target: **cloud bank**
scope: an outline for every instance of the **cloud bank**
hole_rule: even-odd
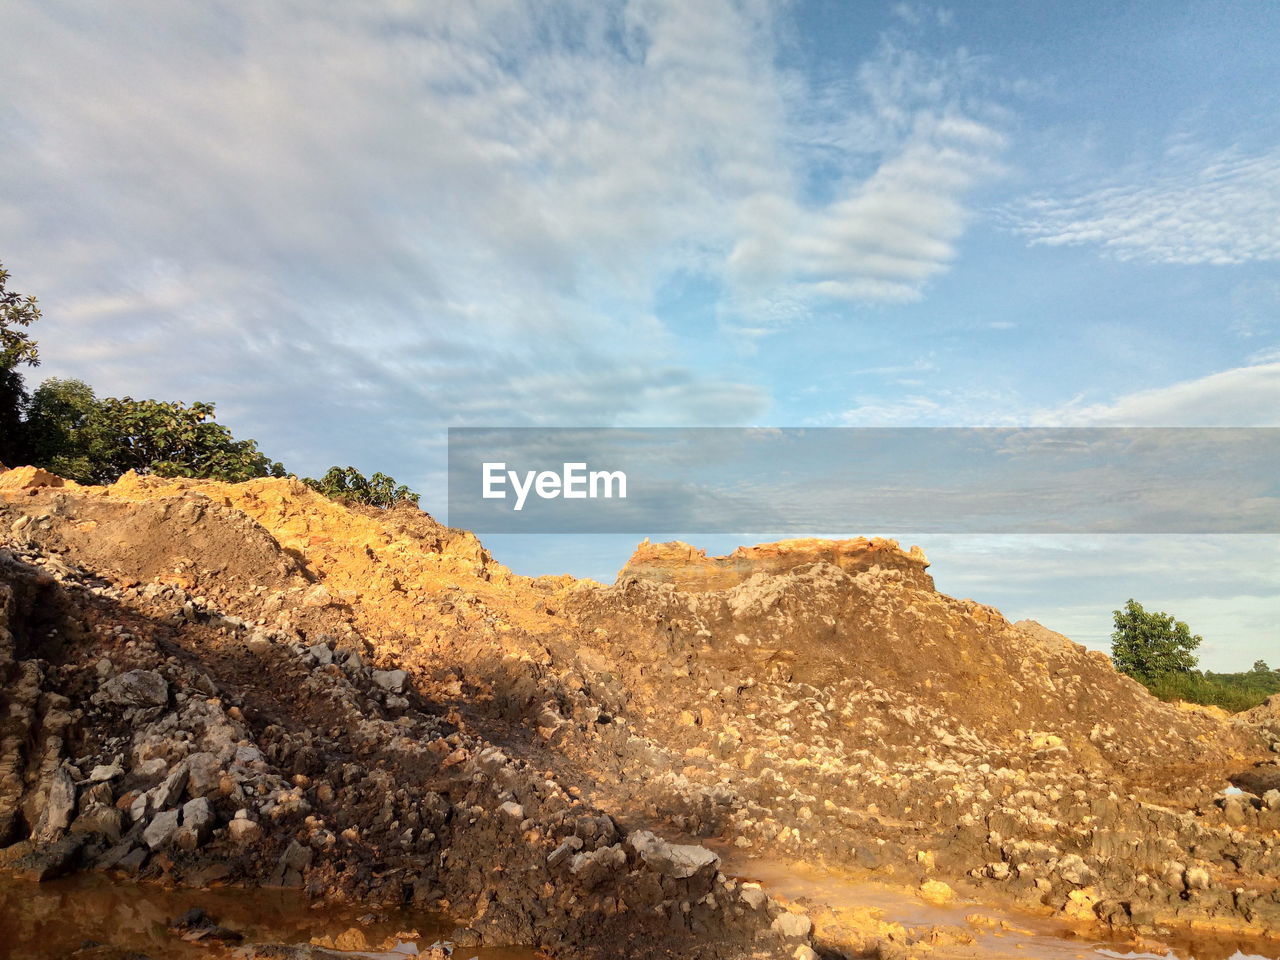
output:
[[[890,41],[825,87],[779,65],[788,32],[784,9],[756,0],[543,4],[498,0],[445,4],[361,3],[175,4],[125,0],[107,10],[86,3],[18,1],[7,6],[0,48],[0,250],[22,288],[39,294],[47,312],[40,333],[51,373],[82,376],[106,392],[220,400],[222,416],[304,470],[336,456],[427,471],[441,426],[470,423],[744,423],[765,415],[771,397],[725,352],[682,347],[680,321],[658,311],[660,292],[677,278],[721,293],[710,315],[730,331],[769,331],[828,302],[913,300],[956,258],[969,189],[994,170],[1003,138],[965,98],[973,73],[961,59],[929,59]],[[834,185],[821,196],[810,190],[818,163]]]

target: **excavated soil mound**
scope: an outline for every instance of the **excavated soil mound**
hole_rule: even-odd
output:
[[[528,943],[561,956],[806,956],[811,947],[849,953],[867,950],[725,875],[709,845],[727,844],[740,854],[790,858],[915,887],[1003,897],[1124,932],[1195,923],[1248,932],[1280,927],[1280,791],[1265,789],[1269,746],[1278,740],[1274,707],[1235,718],[1158,702],[1098,655],[1031,621],[1012,624],[990,607],[936,593],[923,552],[883,540],[783,541],[713,559],[685,544],[642,544],[612,587],[566,578],[519,578],[494,561],[472,534],[444,527],[417,509],[346,508],[289,479],[230,484],[128,476],[109,488],[16,484],[0,497],[0,840],[9,870],[38,879],[88,867],[183,884],[227,882],[305,887],[313,896],[417,904],[457,916],[461,942]],[[1229,777],[1259,770],[1245,793],[1220,793]]]

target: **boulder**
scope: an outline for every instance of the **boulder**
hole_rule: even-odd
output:
[[[301,872],[311,865],[313,857],[313,851],[308,847],[304,846],[293,839],[280,859],[280,865],[288,869]]]
[[[157,813],[143,832],[142,838],[149,848],[154,851],[170,843],[179,829],[179,810],[168,810]]]
[[[76,804],[76,786],[68,771],[63,767],[59,767],[51,776],[35,832],[38,839],[52,840],[69,826]]]
[[[105,702],[124,707],[137,707],[146,708],[167,705],[170,690],[167,681],[158,673],[148,670],[135,669],[108,680],[102,684],[98,696]]]
[[[638,830],[628,835],[627,842],[650,868],[663,875],[681,879],[688,878],[705,869],[712,870],[717,869],[721,858],[711,850],[695,845],[671,844],[659,838],[650,831]]]
[[[787,939],[799,939],[807,937],[812,929],[812,922],[808,917],[802,914],[783,911],[775,918],[771,926],[772,931]]]
[[[183,828],[191,831],[197,839],[197,845],[205,842],[212,831],[215,818],[212,806],[207,798],[199,797],[188,801],[181,809],[181,821]]]
[[[747,907],[752,910],[759,910],[764,907],[767,901],[767,896],[761,886],[757,883],[743,883],[739,892],[742,900]]]
[[[188,777],[186,787],[188,794],[192,797],[204,797],[222,794],[222,781],[225,771],[217,755],[209,752],[198,752],[189,756],[185,762]]]
[[[135,823],[146,820],[154,811],[151,792],[146,791],[135,795],[129,805],[129,818]],[[128,799],[129,793],[121,801]]]
[[[180,798],[187,785],[189,773],[186,765],[182,764],[176,768],[158,785],[150,791],[152,809],[160,811],[166,810],[174,805]]]
[[[327,588],[320,584],[316,584],[307,591],[303,597],[303,604],[310,607],[323,607],[333,603],[333,596]]]
[[[405,670],[396,669],[388,671],[376,670],[372,672],[372,679],[374,683],[389,693],[398,694],[402,693],[408,676]]]
[[[583,842],[578,836],[569,836],[547,857],[548,866],[554,869],[583,847]]]
[[[936,905],[944,905],[950,903],[955,897],[954,890],[947,884],[941,881],[933,880],[926,880],[919,888],[919,896],[927,902]]]
[[[180,936],[184,941],[201,943],[210,942],[238,942],[244,938],[242,933],[220,925],[201,908],[195,907],[171,922],[169,929]]]
[[[94,804],[79,815],[72,825],[72,832],[101,835],[114,842],[118,841],[122,834],[124,819],[123,811],[105,804]]]
[[[228,833],[233,842],[241,844],[247,844],[256,840],[261,834],[261,829],[258,823],[247,818],[235,818],[228,825]]]
[[[280,858],[271,880],[272,885],[284,887],[300,887],[303,883],[303,874],[311,864],[314,854],[311,848],[292,840]]]
[[[98,765],[94,766],[85,782],[91,784],[105,782],[118,778],[124,774],[124,770],[117,764],[114,763],[109,765]]]
[[[626,854],[619,843],[592,851],[577,854],[570,862],[570,872],[587,888],[595,887],[620,870],[625,868],[627,860]]]
[[[499,811],[516,822],[524,821],[525,817],[523,806],[511,801],[507,801],[500,805]]]
[[[52,843],[34,844],[32,848],[14,860],[10,865],[10,870],[17,878],[39,882],[43,882],[63,875],[71,870],[84,842],[83,837],[68,835]]]

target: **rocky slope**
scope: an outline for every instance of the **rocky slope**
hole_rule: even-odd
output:
[[[347,509],[288,479],[229,485],[128,476],[110,488],[79,488],[31,471],[0,473],[0,861],[29,878],[89,867],[182,884],[225,882],[303,887],[316,897],[414,904],[456,916],[460,942],[532,944],[557,956],[797,956],[931,948],[821,925],[727,874],[715,850],[796,859],[921,887],[1014,896],[1031,905],[1128,931],[1199,922],[1247,932],[1280,927],[1280,793],[1267,786],[1275,710],[1239,719],[1159,703],[1095,654],[1044,628],[935,591],[922,553],[885,541],[786,541],[712,559],[686,545],[642,545],[614,584],[512,576],[468,533],[443,527],[417,509]],[[1220,794],[1230,776],[1252,793]]]

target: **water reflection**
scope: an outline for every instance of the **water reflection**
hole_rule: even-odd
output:
[[[201,958],[205,960],[230,954],[230,948],[185,942],[167,928],[172,921],[194,907],[202,908],[222,925],[242,933],[246,942],[295,944],[326,936],[335,938],[352,927],[358,927],[372,945],[403,932],[416,932],[422,948],[448,933],[453,925],[435,914],[405,911],[370,913],[370,908],[325,905],[321,910],[295,891],[222,888],[207,890],[171,890],[148,885],[122,885],[96,874],[86,874],[40,884],[0,877],[0,956],[8,960],[50,960],[67,957],[88,941],[154,958]],[[475,949],[458,951],[457,956],[467,958],[477,954],[483,960],[532,960],[535,954],[526,950]]]

